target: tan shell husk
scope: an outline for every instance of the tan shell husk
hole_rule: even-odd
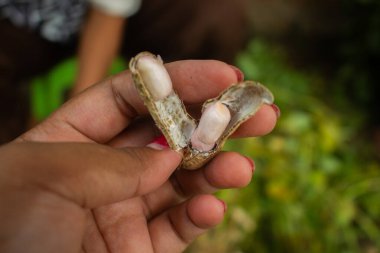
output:
[[[136,67],[137,62],[139,58],[147,55],[149,56],[156,57],[148,52],[143,52],[131,59],[129,67],[136,87],[145,105],[148,109],[157,126],[162,132],[166,139],[171,149],[178,151],[180,151],[187,146],[189,138],[196,127],[196,122],[186,111],[185,107],[182,102],[174,91],[167,97],[158,101],[154,101],[149,91],[146,87],[140,74]]]
[[[130,68],[135,85],[143,101],[157,125],[167,140],[170,147],[174,150],[183,152],[184,157],[180,168],[187,169],[196,169],[201,167],[216,155],[222,148],[225,142],[232,133],[245,121],[256,113],[263,103],[272,104],[274,99],[273,95],[266,87],[259,83],[252,81],[246,81],[234,84],[224,91],[218,97],[206,101],[203,106],[203,110],[208,106],[218,100],[228,107],[231,113],[231,119],[226,129],[216,143],[214,148],[207,152],[202,152],[192,148],[190,142],[191,135],[196,127],[196,122],[186,111],[185,107],[179,97],[174,91],[167,97],[158,101],[154,101],[148,91],[139,72],[135,67],[139,57],[148,55],[154,57],[150,52],[144,52],[131,59],[130,64]]]

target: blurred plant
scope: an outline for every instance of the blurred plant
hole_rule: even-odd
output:
[[[324,81],[315,75],[303,73],[294,70],[287,64],[285,56],[281,49],[267,45],[262,41],[254,40],[238,58],[238,64],[245,74],[247,79],[257,80],[267,85],[274,93],[278,105],[281,109],[282,115],[274,132],[265,137],[230,141],[227,145],[227,149],[238,151],[255,159],[257,169],[252,184],[245,189],[238,191],[227,190],[220,193],[220,197],[226,200],[229,206],[227,218],[223,225],[197,240],[188,251],[191,252],[352,252],[380,252],[380,207],[377,203],[380,196],[380,167],[367,151],[371,147],[355,145],[355,137],[364,119],[359,112],[352,110],[349,115],[341,114],[325,104],[326,98],[312,96]]]

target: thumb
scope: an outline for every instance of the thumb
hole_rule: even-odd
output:
[[[104,145],[83,143],[30,143],[13,143],[1,148],[0,155],[6,163],[0,167],[5,167],[10,179],[25,180],[27,185],[34,185],[41,189],[50,191],[85,208],[91,208],[120,201],[152,191],[164,183],[178,166],[181,160],[181,155],[169,149],[157,150],[148,147],[142,148],[115,149]]]

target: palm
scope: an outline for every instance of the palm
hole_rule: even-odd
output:
[[[89,213],[89,224],[84,237],[83,246],[85,252],[153,252],[152,247],[152,240],[149,233],[149,226],[144,205],[142,199],[138,197],[133,199],[128,200],[91,210]],[[149,250],[144,250],[143,247],[149,247]]]
[[[163,196],[162,192],[168,192],[168,189],[163,189],[171,187],[169,181],[156,191],[146,195],[119,202],[114,204],[108,205],[91,210],[88,215],[88,225],[84,239],[83,244],[85,252],[99,252],[94,250],[96,249],[100,252],[153,252],[153,248],[159,248],[158,243],[169,243],[167,242],[160,242],[156,240],[158,235],[154,225],[155,222],[161,222],[167,218],[167,209],[176,204],[176,200],[170,200],[170,198],[177,198],[174,196]],[[177,240],[181,251],[185,245],[181,242],[181,238],[173,238],[169,236],[170,240]],[[172,195],[174,192],[170,192]]]

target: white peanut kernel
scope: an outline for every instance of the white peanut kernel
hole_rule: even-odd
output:
[[[229,109],[222,103],[218,101],[211,105],[206,108],[202,115],[199,123],[191,138],[191,143],[193,148],[205,152],[209,151],[214,148],[216,142],[222,135],[231,119],[231,115]]]
[[[136,67],[140,74],[152,98],[156,101],[160,100],[168,96],[172,91],[172,83],[169,75],[162,62],[155,58],[148,55],[146,56],[139,57]]]

